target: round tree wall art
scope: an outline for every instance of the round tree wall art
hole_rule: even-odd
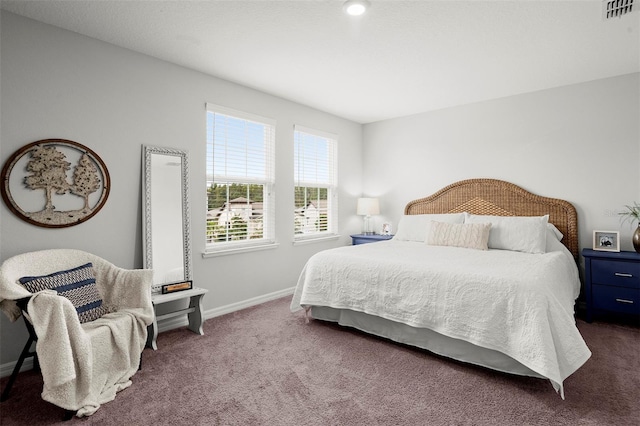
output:
[[[3,166],[1,174],[2,180],[1,192],[3,199],[12,212],[25,221],[38,226],[54,228],[68,227],[84,222],[96,214],[106,202],[110,189],[110,178],[105,164],[97,154],[82,144],[73,141],[61,139],[47,139],[30,143],[14,153]]]

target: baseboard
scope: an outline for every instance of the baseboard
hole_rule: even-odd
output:
[[[234,312],[253,306],[293,294],[295,287],[289,288],[260,296],[220,307],[203,311],[203,315],[205,320]],[[158,329],[159,333],[180,327],[187,326],[188,322],[187,318],[184,316],[165,320],[158,323]]]
[[[11,375],[16,364],[18,360],[0,365],[0,377],[5,377]],[[33,357],[30,357],[24,361],[20,371],[27,371],[33,369]]]
[[[289,288],[253,298],[243,301],[204,311],[203,314],[205,320],[237,311],[263,303],[293,294],[294,287]],[[161,332],[188,325],[188,321],[185,315],[184,317],[177,317],[158,322],[158,330]],[[0,365],[0,377],[5,377],[10,375],[15,367],[17,361],[14,361]],[[26,371],[33,368],[33,358],[31,357],[24,361],[20,371]]]
[[[277,299],[294,294],[295,287],[291,287],[264,295],[242,301],[217,308],[212,309],[205,311],[204,315],[206,319],[212,318],[230,313]],[[185,324],[187,323],[185,319]]]

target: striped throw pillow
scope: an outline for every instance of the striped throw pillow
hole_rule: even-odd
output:
[[[19,281],[30,292],[35,293],[44,290],[55,290],[61,296],[68,298],[72,303],[76,309],[79,319],[81,323],[92,321],[107,313],[106,307],[102,305],[102,300],[97,288],[92,263],[88,263],[68,270],[56,272],[45,276],[27,277],[20,278]]]

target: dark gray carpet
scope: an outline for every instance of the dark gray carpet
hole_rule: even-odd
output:
[[[340,327],[316,321],[306,324],[301,313],[291,314],[288,309],[290,298],[284,298],[206,321],[203,336],[198,336],[183,328],[159,334],[159,351],[144,350],[142,370],[133,377],[133,385],[117,395],[115,400],[104,405],[90,418],[70,420],[72,424],[121,425],[498,425],[640,425],[640,331],[637,327],[612,324],[578,322],[578,326],[593,354],[592,358],[565,382],[566,400],[562,400],[546,380],[513,376],[456,362]],[[36,372],[25,372],[20,375],[9,400],[0,405],[0,417],[2,425],[36,425],[58,423],[62,416],[62,410],[41,400],[42,380]]]

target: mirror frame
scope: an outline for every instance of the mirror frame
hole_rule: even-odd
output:
[[[143,216],[142,221],[143,243],[143,261],[145,269],[153,269],[152,237],[151,214],[152,216],[151,199],[151,189],[152,185],[151,166],[151,155],[156,154],[179,157],[181,158],[182,218],[183,250],[184,280],[192,280],[192,270],[191,239],[190,230],[191,226],[189,200],[189,174],[188,151],[171,148],[143,145],[142,165],[143,169]],[[154,290],[159,290],[162,285],[168,283],[159,283],[153,285]]]

